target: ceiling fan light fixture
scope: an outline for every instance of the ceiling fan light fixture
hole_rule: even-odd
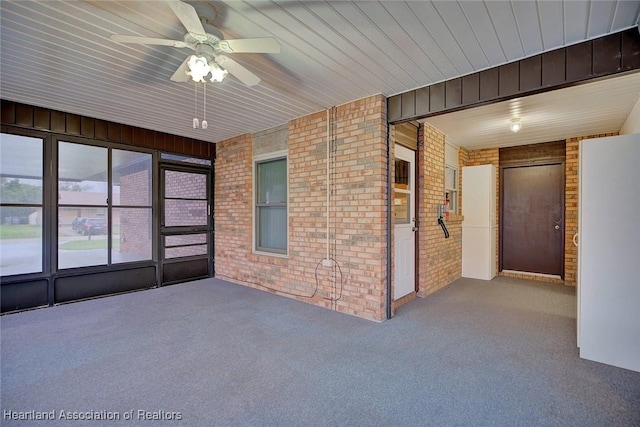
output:
[[[222,68],[218,65],[214,63],[211,67],[211,77],[210,81],[213,82],[222,82],[228,73],[228,71],[227,70]]]
[[[521,130],[522,126],[521,119],[517,118],[513,119],[512,119],[510,123],[510,129],[513,133],[517,133]]]
[[[211,70],[206,58],[204,56],[200,56],[192,55],[188,62],[189,71],[186,73],[191,76],[192,80],[196,82],[204,82],[204,78],[208,75]]]

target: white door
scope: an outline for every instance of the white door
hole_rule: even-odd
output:
[[[640,372],[640,282],[638,278],[638,262],[640,258],[640,223],[637,218],[640,207],[640,134],[584,140],[580,143],[580,173],[578,257],[578,317],[580,357],[586,359]]]
[[[393,208],[395,228],[394,236],[395,240],[395,254],[394,299],[398,299],[415,291],[415,190],[415,152],[400,145],[395,145],[395,176],[393,202]]]

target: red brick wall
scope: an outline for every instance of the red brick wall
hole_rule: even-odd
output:
[[[217,144],[215,203],[215,251],[216,273],[218,277],[372,320],[383,320],[385,316],[386,274],[386,209],[387,205],[386,116],[386,98],[377,95],[338,107],[332,113],[335,117],[335,143],[331,155],[332,173],[330,215],[330,256],[339,263],[327,269],[321,262],[326,256],[326,146],[327,115],[325,111],[293,120],[289,124],[288,156],[289,176],[289,251],[286,258],[252,253],[252,170],[253,160],[251,135],[243,135]]]
[[[120,245],[119,252],[127,254],[133,254],[145,257],[151,257],[152,251],[152,243],[151,220],[148,209],[119,209],[120,213],[119,223],[120,227]],[[152,204],[149,199],[150,171],[145,170],[138,172],[120,176],[120,203],[123,205],[134,205],[140,203]],[[114,217],[114,224],[117,224]]]
[[[451,237],[446,239],[442,230],[437,221],[437,205],[445,203],[444,179],[445,151],[445,139],[444,135],[431,126],[424,124],[419,128],[419,145],[417,153],[418,161],[418,189],[419,193],[418,216],[419,235],[418,240],[418,254],[419,258],[418,275],[419,296],[426,296],[445,286],[461,276],[461,220],[447,220],[446,225]]]

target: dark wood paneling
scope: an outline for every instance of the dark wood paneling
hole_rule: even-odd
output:
[[[569,46],[566,50],[566,76],[568,81],[578,81],[592,77],[593,53],[593,46],[591,42]]]
[[[508,165],[523,165],[535,163],[554,161],[565,161],[566,145],[564,141],[552,142],[526,145],[499,149],[499,163],[501,166]]]
[[[65,114],[63,112],[55,111],[51,111],[51,129],[53,132],[64,133],[66,128],[65,118]]]
[[[460,106],[462,103],[462,78],[456,78],[445,82],[445,93],[446,99],[445,104],[445,108],[452,108]]]
[[[430,91],[430,111],[433,112],[443,110],[445,107],[445,86],[444,81],[433,85],[429,87]]]
[[[640,69],[640,35],[635,27],[624,31],[549,52],[462,77],[462,83],[459,91],[459,78],[410,91],[390,98],[389,106],[395,109],[388,119],[389,123],[415,120],[463,108],[471,108],[482,103],[494,102],[556,89],[625,71]],[[410,99],[411,94],[416,94],[415,103],[415,114],[406,114],[411,108],[403,109],[402,99]],[[397,102],[401,102],[399,118],[397,108]],[[426,106],[428,100],[429,105],[428,112]]]
[[[188,138],[184,138],[183,143],[182,153],[189,155],[193,155],[193,146],[192,139]]]
[[[411,116],[415,115],[415,94],[414,90],[409,92],[406,92],[401,95],[402,116]]]
[[[121,131],[122,125],[115,123],[109,122],[108,125],[108,140],[115,142],[121,142]]]
[[[49,109],[2,100],[2,112],[1,117],[3,125],[12,125],[41,130],[49,130],[58,134],[79,135],[87,138],[139,146],[169,151],[175,153],[212,159],[215,155],[215,145],[199,140],[194,140],[163,133],[105,121]]]
[[[126,125],[122,125],[121,128],[121,142],[125,144],[133,144],[132,127]]]
[[[627,31],[622,34],[622,69],[623,71],[640,68],[640,38],[634,28],[633,31]]]
[[[542,54],[542,86],[550,86],[560,84],[564,82],[566,78],[566,69],[565,65],[566,61],[566,49],[560,49]]]
[[[95,127],[95,138],[101,140],[108,140],[108,122],[101,120],[96,120],[94,125]]]
[[[593,40],[593,73],[597,75],[615,73],[621,69],[621,59],[622,55],[621,48],[621,34],[614,34],[612,35]]]
[[[480,100],[485,101],[495,99],[499,97],[499,72],[498,68],[493,68],[481,72],[479,77],[480,81]]]
[[[11,125],[15,124],[16,118],[16,104],[12,102],[5,101],[3,100],[1,104],[1,120],[3,124]]]
[[[17,104],[16,107],[15,124],[20,126],[33,127],[33,109],[32,107],[20,104]]]
[[[528,91],[538,89],[540,88],[542,80],[542,63],[541,56],[537,55],[523,60],[520,63],[519,72],[520,70],[520,84],[519,91]]]
[[[416,99],[415,97],[416,113],[418,115],[425,114],[429,112],[430,99],[429,98],[429,87],[424,87],[416,90]]]
[[[38,107],[34,107],[34,127],[38,129],[50,130],[50,110]]]
[[[164,137],[164,150],[169,152],[173,152],[174,150],[174,136],[169,134],[165,134]]]
[[[154,148],[155,142],[155,133],[154,131],[145,129],[144,132],[144,141],[143,146],[149,148]]]
[[[88,138],[94,138],[95,136],[95,119],[90,118],[86,117],[82,117],[81,120],[81,135]]]
[[[81,135],[81,117],[77,115],[67,113],[65,117],[66,127],[66,133],[72,135]]]
[[[174,152],[177,153],[184,153],[184,140],[185,138],[181,136],[175,136],[174,139]]]
[[[469,75],[462,78],[462,104],[471,104],[480,101],[480,73],[475,73],[470,75]]]
[[[519,66],[520,64],[518,62],[514,62],[498,67],[499,73],[499,96],[502,97],[512,95],[519,91],[519,79],[520,75]]]
[[[387,107],[388,115],[389,120],[394,120],[392,121],[398,120],[402,117],[401,108],[401,95],[396,95],[389,98]]]
[[[139,146],[143,146],[144,142],[144,130],[139,128],[134,128],[133,131],[133,145]]]

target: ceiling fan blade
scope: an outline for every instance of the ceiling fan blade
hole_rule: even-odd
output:
[[[110,39],[117,42],[126,43],[132,43],[154,45],[158,45],[171,46],[181,48],[188,47],[186,43],[182,41],[166,39],[131,36],[114,34],[110,36]]]
[[[275,38],[253,38],[250,39],[223,40],[219,42],[219,46],[224,52],[231,53],[280,53],[280,44]]]
[[[188,32],[205,36],[206,32],[194,7],[181,1],[171,0],[168,3],[172,10],[182,23]]]
[[[170,78],[171,81],[180,82],[185,82],[191,79],[192,78],[188,75],[186,73],[188,69],[188,61],[190,57],[191,56],[187,56],[187,57]]]
[[[248,86],[252,86],[257,85],[262,80],[246,68],[235,61],[223,55],[217,55],[215,60],[220,66],[224,67],[227,71],[235,76],[239,80],[243,83]]]

